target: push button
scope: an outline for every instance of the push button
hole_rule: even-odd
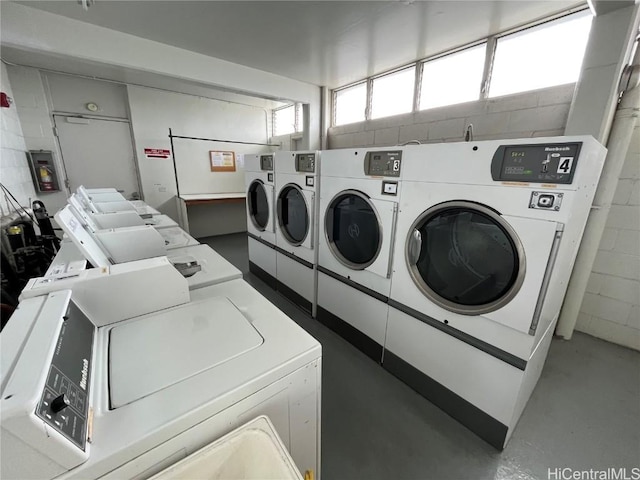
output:
[[[68,398],[65,394],[62,394],[55,398],[51,403],[51,404],[50,408],[53,413],[57,413],[60,412],[66,408],[70,405],[70,402]]]
[[[552,208],[554,203],[555,198],[554,195],[543,194],[538,197],[538,206],[542,208]]]

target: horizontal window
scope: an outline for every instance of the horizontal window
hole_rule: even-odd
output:
[[[575,82],[579,76],[591,25],[591,15],[587,12],[581,12],[551,22],[500,38],[498,38],[491,79],[490,93],[491,97]]]
[[[422,63],[422,76],[419,105],[420,110],[470,101],[479,99],[483,74],[486,52],[486,43],[475,47]]]
[[[413,110],[413,105],[415,74],[415,65],[408,68],[392,73],[381,76],[373,79],[372,92],[372,103],[371,118],[373,119],[410,112]]]
[[[365,114],[367,99],[367,83],[364,82],[357,85],[339,90],[335,92],[335,101],[334,105],[335,121],[335,126],[364,121],[366,118]]]
[[[274,136],[284,135],[294,133],[296,132],[297,121],[296,110],[296,105],[294,104],[286,107],[277,109],[273,111],[273,128]]]

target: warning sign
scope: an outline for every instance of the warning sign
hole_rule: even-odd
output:
[[[170,154],[171,154],[169,149],[146,148],[144,150],[146,158],[169,158]]]

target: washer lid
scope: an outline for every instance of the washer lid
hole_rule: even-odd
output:
[[[167,250],[199,244],[199,242],[192,237],[178,226],[174,227],[170,227],[157,229],[158,233],[163,237]]]
[[[110,408],[118,408],[159,391],[192,376],[227,362],[261,345],[264,339],[247,319],[227,297],[214,297],[198,302],[194,302],[158,313],[147,315],[113,328],[110,332],[109,353]],[[180,402],[179,398],[166,400]]]

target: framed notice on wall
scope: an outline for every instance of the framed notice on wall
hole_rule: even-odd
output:
[[[212,172],[236,172],[236,164],[235,153],[232,151],[210,151],[210,168]]]

